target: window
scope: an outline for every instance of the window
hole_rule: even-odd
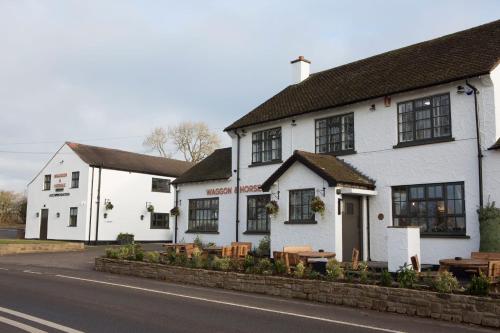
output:
[[[169,179],[153,178],[152,179],[152,192],[159,192],[166,193],[170,193],[170,181]]]
[[[450,102],[449,94],[444,94],[435,96],[418,99],[398,104],[398,123],[399,143],[427,140],[431,140],[435,138],[451,137]]]
[[[342,115],[316,120],[315,131],[316,135],[316,153],[334,153],[354,151],[354,117],[353,112],[349,114]]]
[[[169,214],[167,213],[152,213],[151,216],[151,223],[150,228],[153,229],[169,229]]]
[[[70,209],[69,226],[71,227],[75,227],[77,226],[77,222],[78,208],[76,207],[71,207]]]
[[[252,133],[252,163],[261,163],[277,161],[281,161],[281,128],[276,128],[257,132]]]
[[[43,190],[50,190],[51,186],[51,175],[45,175],[44,177],[44,181]]]
[[[269,232],[269,216],[267,213],[266,205],[270,200],[270,195],[258,195],[256,196],[247,196],[247,232]]]
[[[314,221],[314,213],[311,209],[311,202],[315,195],[315,189],[305,189],[303,190],[294,190],[290,191],[289,196],[289,207],[290,221]]]
[[[465,235],[466,228],[465,219],[464,183],[446,183],[442,184],[434,184],[403,186],[393,187],[392,191],[393,207],[393,220],[395,226],[420,226],[421,234]]]
[[[72,172],[71,188],[78,188],[79,186],[79,178],[80,172],[78,171],[74,172]]]
[[[219,199],[218,198],[209,198],[205,199],[189,199],[189,216],[188,229],[189,231],[204,232],[218,232]]]

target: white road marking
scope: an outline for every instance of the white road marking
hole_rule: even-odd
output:
[[[403,331],[392,330],[374,326],[366,325],[320,317],[305,315],[298,313],[276,310],[246,305],[235,303],[216,300],[207,298],[192,296],[169,292],[145,288],[128,285],[96,280],[58,274],[57,277],[82,281],[87,282],[131,289],[172,296],[189,299],[230,306],[254,310],[278,314],[325,322],[373,330],[392,333],[406,333]]]
[[[5,317],[0,316],[0,322],[17,328],[24,331],[31,333],[48,333],[35,327],[30,326],[23,323],[12,320]]]
[[[8,271],[10,269],[4,268],[0,268],[0,270]]]
[[[84,332],[73,329],[69,327],[65,326],[46,320],[20,312],[6,308],[2,307],[0,307],[0,312],[2,312],[21,318],[52,328],[53,328],[60,331],[68,333],[84,333]]]
[[[41,274],[43,273],[39,272],[27,270],[22,271],[25,273],[34,274],[42,275]]]

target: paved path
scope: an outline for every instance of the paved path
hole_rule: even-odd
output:
[[[121,332],[260,332],[432,332],[493,332],[483,328],[357,309],[215,289],[204,288],[97,272],[91,270],[90,260],[98,253],[102,253],[103,248],[91,248],[82,253],[71,253],[52,255],[21,255],[0,257],[0,332]],[[15,256],[17,261],[11,262]]]

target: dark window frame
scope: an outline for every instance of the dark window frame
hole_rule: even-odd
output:
[[[169,179],[152,177],[151,190],[152,192],[161,193],[171,193],[171,180]],[[158,184],[157,183],[155,188],[155,181],[158,183],[166,183],[167,185],[158,186]]]
[[[282,160],[282,127],[277,127],[254,132],[252,134],[252,165],[256,165],[281,162]],[[273,137],[270,133],[274,131],[279,131],[279,138]],[[273,144],[276,139],[277,147],[273,148]],[[270,159],[265,158],[266,154],[270,155]],[[276,152],[276,156],[273,157],[274,152]]]
[[[425,221],[426,230],[421,232],[421,237],[457,237],[466,236],[467,228],[465,194],[465,184],[462,180],[458,182],[449,182],[392,186],[391,191],[392,223],[395,226],[400,226],[400,220],[420,219]],[[432,228],[431,219],[437,220],[435,227],[439,227],[439,219],[446,221],[444,226],[448,226],[450,219],[454,219],[456,231],[437,231],[428,230]],[[460,198],[451,197],[448,191],[448,186],[457,186],[461,186]],[[411,207],[413,201],[418,205],[417,212],[420,208],[425,206],[425,211],[424,215],[416,215],[411,212]],[[423,188],[423,197],[419,198],[412,198],[411,191],[412,188]],[[450,202],[453,202],[453,211],[457,208],[456,203],[460,202],[462,212],[458,214],[454,212],[450,214]],[[395,201],[395,192],[405,193],[405,200]],[[443,202],[443,213],[440,215],[437,213],[439,202]],[[457,228],[457,219],[463,219],[463,228]],[[440,187],[442,193],[438,196],[435,191]],[[402,207],[401,203],[405,203],[405,213],[402,213]],[[434,195],[431,197],[429,189],[434,189]],[[435,215],[431,214],[433,205],[435,205]],[[396,213],[398,203],[399,205],[399,214]],[[412,225],[411,222],[404,225]],[[414,226],[420,226],[419,223]]]
[[[78,207],[70,207],[69,220],[69,227],[77,227],[78,217]]]
[[[266,221],[264,222],[265,228],[258,227],[263,224],[261,219],[259,219],[259,209],[263,209],[266,210],[266,206],[270,201],[272,197],[268,194],[264,194],[260,195],[247,195],[247,226],[246,233],[270,233],[270,216],[266,212]],[[255,208],[255,212],[251,212],[250,200],[256,200]],[[251,227],[252,223],[258,226],[256,227]],[[259,201],[259,199],[264,199],[264,201]],[[255,219],[251,219],[250,217],[255,217]]]
[[[151,215],[150,220],[150,229],[169,229],[170,214],[168,213],[153,212],[149,215]],[[161,216],[164,218],[160,219],[163,221],[158,221],[157,222],[156,217]],[[162,222],[165,224],[159,225],[158,226],[158,222]]]
[[[355,135],[354,112],[347,113],[321,118],[315,120],[315,153],[327,154],[342,155],[355,153]],[[339,124],[340,131],[334,134],[328,133],[331,128],[335,128],[335,124]],[[341,141],[329,141],[330,138],[338,135]],[[343,119],[348,117],[351,119],[351,123],[343,123]],[[322,144],[319,140],[324,137],[326,137],[326,142]],[[319,127],[320,122],[324,122],[327,124],[323,127]],[[320,135],[320,131],[324,128],[325,130],[325,135]],[[348,130],[350,129],[345,126],[350,126],[352,129],[352,135]],[[320,148],[321,146],[325,146],[326,148],[323,152]],[[348,148],[343,147],[347,141],[348,143]],[[335,149],[335,145],[339,145],[339,149]],[[351,134],[352,136],[352,140],[348,139]]]
[[[302,204],[304,192],[312,192],[311,201],[313,197],[314,198],[316,193],[314,188],[306,188],[304,189],[297,189],[289,190],[289,200],[288,204],[289,216],[289,221],[284,223],[290,224],[311,223],[315,223],[315,213],[311,209],[311,203],[309,203],[310,218],[304,218],[304,209],[305,205]],[[292,217],[292,195],[295,193],[301,193],[300,200],[301,203],[300,206],[301,213],[299,218]]]
[[[452,135],[451,97],[449,92],[447,92],[418,98],[397,103],[396,114],[397,112],[397,128],[398,144],[394,148],[441,142],[451,141],[453,140]],[[448,99],[448,114],[444,116],[442,115],[434,115],[434,109],[438,107],[433,104],[435,98],[441,98],[446,95]],[[431,104],[429,107],[430,118],[417,119],[416,114],[419,111],[423,111],[423,108],[418,108],[415,106],[416,102],[422,101],[429,98]],[[417,120],[421,120],[430,119],[430,127],[417,130]],[[436,136],[434,131],[438,128],[442,128],[445,127],[449,127],[449,134]],[[417,139],[417,132],[418,130],[422,131],[426,130],[430,131],[431,136],[423,138]],[[436,125],[434,120],[438,118],[448,118],[448,125]],[[412,138],[407,140],[402,140],[402,133],[412,133]],[[400,106],[405,105],[411,105],[411,110],[402,112],[401,113]],[[403,131],[404,127],[406,123],[411,123],[411,130]],[[410,114],[410,120],[403,120],[405,114]],[[443,105],[439,105],[440,109]]]
[[[51,188],[51,178],[52,178],[51,174],[46,174],[48,175],[44,175],[43,191],[49,191]]]
[[[80,173],[79,171],[76,171],[72,172],[71,184],[71,188],[79,188],[79,183]],[[76,178],[75,176],[76,174]]]
[[[219,197],[212,197],[206,198],[189,199],[188,204],[188,232],[207,233],[211,233],[218,232],[219,220]],[[206,202],[210,201],[206,208],[204,202]],[[196,205],[201,202],[201,208]],[[202,218],[198,218],[201,214]]]

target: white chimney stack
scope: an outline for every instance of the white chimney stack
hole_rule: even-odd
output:
[[[310,74],[310,64],[311,62],[303,57],[304,56],[299,56],[298,58],[292,61],[291,60],[292,68],[292,78],[294,83],[299,83],[308,78]]]

